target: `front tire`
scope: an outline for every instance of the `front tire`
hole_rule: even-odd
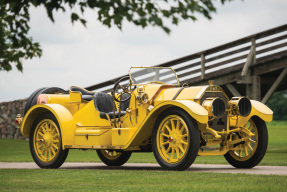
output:
[[[97,150],[97,153],[102,162],[109,166],[120,166],[126,163],[129,159],[132,154],[132,152],[126,151],[121,151],[107,150],[103,149],[105,150]]]
[[[29,142],[31,154],[36,164],[41,168],[58,168],[63,164],[67,157],[69,149],[62,150],[62,140],[60,128],[57,120],[53,114],[49,113],[42,113],[35,121],[31,129]]]
[[[177,108],[171,108],[166,111],[160,115],[154,126],[152,136],[152,146],[154,155],[158,163],[164,168],[170,170],[176,170],[180,171],[189,168],[192,164],[197,156],[200,145],[200,135],[196,121],[192,118],[189,114],[182,110]]]
[[[232,150],[228,152],[224,155],[225,159],[233,166],[237,168],[251,168],[259,164],[263,158],[266,152],[268,144],[268,133],[266,125],[264,121],[258,117],[252,117],[248,122],[246,126],[246,128],[250,130],[255,136],[252,137],[247,141],[242,144],[240,144],[241,150]]]

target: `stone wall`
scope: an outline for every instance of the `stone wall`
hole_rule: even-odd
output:
[[[21,114],[23,116],[24,109],[26,101],[26,99],[22,99],[24,100],[17,100],[9,102],[4,102],[0,103],[0,138],[17,139],[26,139],[20,132],[19,126],[15,124],[15,118],[17,114]]]

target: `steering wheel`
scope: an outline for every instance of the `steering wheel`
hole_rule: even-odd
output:
[[[159,81],[152,81],[146,84],[151,84],[155,83],[160,84],[167,84]]]
[[[120,87],[123,90],[122,93],[128,93],[129,91],[129,85],[120,85],[120,82],[125,81],[130,79],[129,76],[125,76],[121,78],[115,83],[113,90],[115,94],[116,92]],[[115,97],[115,100],[118,102],[123,102],[128,100],[128,98],[129,100],[131,96],[132,95],[128,94],[129,96],[123,100],[121,100],[121,95],[123,94],[119,93],[120,96],[119,97]]]

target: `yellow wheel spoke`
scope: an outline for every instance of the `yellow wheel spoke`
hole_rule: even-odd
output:
[[[179,130],[180,128],[180,121],[178,120],[177,119],[176,130]]]
[[[183,145],[179,145],[179,148],[184,155],[185,151],[182,146]]]
[[[246,146],[244,146],[245,156],[248,156],[249,154]]]
[[[248,140],[253,143],[256,143],[256,141],[252,140],[253,139]]]
[[[174,148],[172,146],[171,159],[174,159]]]
[[[186,137],[188,136],[188,134],[185,134],[180,136],[183,137],[181,138]]]
[[[54,144],[51,146],[57,150],[59,149],[57,145]]]
[[[181,143],[187,146],[188,144],[188,143],[182,140],[180,140]]]
[[[242,157],[242,154],[243,150],[241,149],[239,153],[239,157]]]
[[[253,151],[253,149],[250,144],[247,144],[247,145],[251,152]]]
[[[170,134],[171,130],[170,127],[167,125],[165,125],[165,127],[169,132]]]
[[[179,149],[180,148],[175,148],[177,157],[177,159],[180,158]]]
[[[168,138],[169,136],[169,135],[162,133],[161,135]]]
[[[185,128],[183,124],[179,130],[180,134],[182,134],[182,133],[185,129],[183,128]]]
[[[175,129],[174,121],[172,120],[170,120],[171,124],[172,130],[176,130]]]
[[[169,153],[171,149],[171,146],[170,146],[166,149],[166,153]]]
[[[163,143],[161,144],[163,145],[169,144],[169,141],[167,141]]]
[[[54,156],[56,153],[53,147],[52,146],[51,150]]]

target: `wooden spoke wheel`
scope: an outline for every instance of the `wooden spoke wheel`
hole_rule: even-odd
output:
[[[30,150],[33,158],[37,165],[42,168],[57,168],[61,166],[65,160],[68,154],[68,150],[62,150],[62,142],[60,130],[58,123],[56,119],[52,114],[48,113],[44,113],[37,118],[33,125],[31,129],[30,138]]]
[[[167,169],[180,170],[184,170],[188,168],[194,161],[198,153],[200,141],[199,131],[196,122],[185,112],[177,108],[173,108],[163,113],[158,119],[155,125],[153,132],[152,141],[153,151],[156,158],[159,164],[163,167]]]
[[[268,143],[268,134],[266,125],[264,121],[257,117],[252,117],[247,123],[245,127],[255,135],[246,141],[238,145],[239,149],[229,151],[229,152],[224,155],[227,161],[233,166],[237,168],[251,168],[255,166],[260,163],[260,162],[263,158],[266,152]],[[242,138],[247,136],[247,134],[242,132],[243,133],[236,134],[233,136],[235,140],[236,139]]]
[[[132,152],[127,151],[123,151],[107,150],[97,150],[97,153],[102,162],[109,166],[120,166],[126,163],[129,159],[132,153]]]

